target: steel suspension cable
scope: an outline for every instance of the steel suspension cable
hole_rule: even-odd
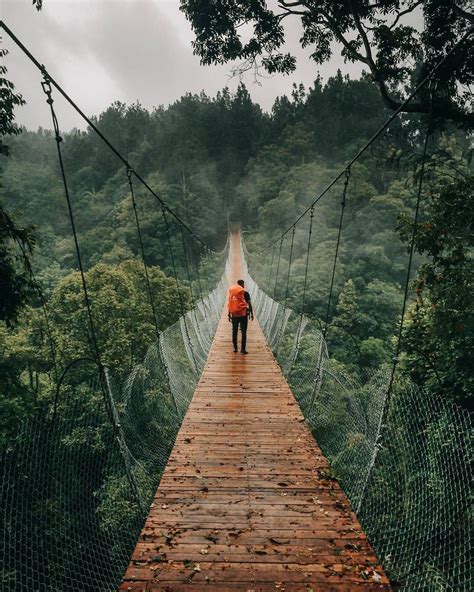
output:
[[[283,240],[283,235],[280,240],[278,259],[276,271],[273,293],[273,299],[275,300],[276,289],[278,281],[280,266],[282,252]]]
[[[345,172],[345,180],[342,194],[341,207],[337,238],[334,258],[329,292],[323,334],[324,339],[326,339],[329,321],[330,311],[333,293],[335,276],[337,262],[343,225],[344,213],[346,205],[347,190],[350,178],[350,167]]]
[[[288,372],[288,377],[290,377],[295,363],[298,356],[301,338],[301,334],[305,309],[307,288],[309,265],[311,242],[313,229],[314,209],[313,205],[310,210],[310,219],[308,233],[308,239],[306,249],[306,254],[304,278],[303,285],[302,300],[300,309],[299,320],[297,331],[294,357],[293,357],[290,368]]]
[[[202,301],[203,299],[203,291],[202,287],[200,271],[199,264],[199,257],[194,256],[193,258],[194,264],[196,271],[197,280],[198,284],[199,296]]]
[[[59,126],[54,107],[54,101],[52,97],[52,87],[49,79],[46,74],[41,85],[43,90],[46,95],[51,114],[60,169],[67,206],[69,219],[71,227],[80,274],[90,333],[89,338],[91,339],[94,352],[99,367],[102,367],[102,362],[97,340],[96,332],[91,307],[83,263],[80,249],[71,199],[60,145],[62,141]]]
[[[140,222],[132,177],[133,172],[128,167],[126,171],[131,196],[135,222],[138,236],[142,261],[151,311],[156,333],[157,339],[160,337],[160,333],[157,316],[149,274],[148,266],[146,260]]]
[[[54,100],[52,96],[52,87],[49,79],[46,74],[41,85],[47,98],[47,102],[50,108],[59,163],[70,223],[74,241],[76,254],[80,272],[82,287],[90,331],[89,338],[91,339],[96,363],[99,370],[99,378],[107,415],[111,425],[114,436],[119,445],[124,464],[125,471],[132,495],[143,512],[144,508],[136,481],[129,464],[128,452],[125,448],[121,427],[117,417],[117,413],[114,407],[110,383],[107,370],[102,361],[100,350],[98,344],[96,332],[80,249],[72,204],[62,156],[61,145],[62,139],[58,122],[54,107]]]
[[[428,116],[427,127],[423,145],[420,170],[417,189],[417,193],[413,227],[411,236],[406,274],[404,288],[404,293],[395,353],[392,363],[389,381],[387,388],[382,410],[378,424],[377,433],[372,456],[370,461],[366,478],[357,506],[357,513],[359,512],[368,490],[371,480],[374,466],[381,446],[392,394],[394,382],[400,356],[403,338],[403,331],[409,291],[412,266],[418,223],[426,164],[429,141],[431,133],[432,107],[433,100],[434,84],[430,83],[430,110]]]
[[[191,276],[187,250],[184,233],[182,228],[180,228],[180,232],[181,236],[184,259],[186,273],[189,286],[192,308],[196,307],[195,306],[195,302],[193,290],[192,285],[192,278]]]
[[[276,245],[273,245],[272,250],[270,267],[269,268],[269,273],[267,283],[268,287],[270,287],[270,285],[272,274],[273,267],[275,254],[275,249]]]
[[[165,235],[166,235],[173,275],[175,280],[181,316],[182,316],[185,329],[186,337],[189,346],[194,367],[197,375],[199,371],[190,336],[186,318],[186,312],[184,304],[179,280],[177,270],[174,253],[171,241],[171,232],[169,222],[166,214],[166,210],[163,206],[161,210],[165,228]]]
[[[474,24],[466,32],[428,73],[412,92],[387,119],[376,131],[366,143],[345,166],[318,195],[311,203],[292,223],[280,236],[285,236],[291,229],[293,225],[298,223],[308,212],[312,206],[316,205],[328,192],[344,175],[346,170],[350,168],[371,146],[377,139],[389,126],[421,90],[425,87],[427,83],[434,79],[434,75],[453,54],[474,32]],[[265,251],[280,240],[281,237],[278,238],[268,244],[262,251]]]
[[[310,210],[310,221],[309,225],[307,246],[306,253],[305,270],[303,286],[303,290],[301,307],[300,314],[301,318],[304,315],[305,309],[306,300],[307,284],[309,268],[309,264],[311,241],[313,229],[314,209],[313,205]]]
[[[296,229],[296,226],[293,226],[291,238],[289,256],[287,277],[286,280],[285,294],[283,307],[283,311],[278,338],[277,353],[279,348],[283,332],[284,325],[286,313],[287,304],[289,293],[289,285],[291,272],[291,268],[293,255],[294,241]]]

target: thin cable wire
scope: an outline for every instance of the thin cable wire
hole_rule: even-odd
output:
[[[89,296],[77,233],[72,205],[60,146],[62,139],[53,103],[51,83],[48,77],[45,75],[44,80],[41,84],[43,90],[47,97],[47,102],[50,108],[54,131],[58,157],[63,185],[75,247],[76,255],[79,267],[90,333],[90,337],[99,367],[102,367],[101,355],[99,350]]]
[[[276,245],[273,245],[271,257],[271,262],[270,264],[268,277],[267,284],[269,288],[270,286],[270,285],[272,274],[274,261],[275,253],[275,249]]]
[[[134,215],[139,242],[147,289],[151,310],[157,338],[159,339],[160,333],[157,316],[149,274],[148,266],[147,266],[143,241],[137,205],[132,178],[132,169],[127,168],[126,172],[131,196]]]
[[[278,337],[277,354],[279,348],[283,332],[284,325],[285,321],[286,311],[289,293],[289,284],[290,280],[291,270],[293,255],[294,241],[296,229],[294,225],[291,237],[289,256],[287,277],[286,279],[286,283],[284,301],[281,322]]]
[[[329,321],[330,309],[332,300],[335,276],[341,237],[343,224],[344,214],[346,203],[347,190],[350,178],[350,167],[346,171],[341,203],[341,207],[338,231],[332,273],[329,293],[323,333],[324,340],[326,337]]]
[[[202,301],[203,299],[203,291],[202,287],[200,271],[199,262],[199,257],[195,256],[193,258],[194,264],[196,271],[197,280],[198,284],[199,296]]]
[[[186,273],[190,291],[191,303],[193,309],[195,306],[195,302],[193,290],[192,285],[192,280],[189,263],[187,250],[184,233],[182,227],[180,227],[180,231],[182,242],[183,253]]]
[[[307,285],[309,266],[310,252],[312,233],[314,214],[314,205],[310,209],[310,219],[308,235],[308,239],[306,253],[306,257],[304,278],[302,298],[301,308],[300,313],[300,317],[303,317],[305,310],[306,299]]]
[[[304,279],[303,286],[302,299],[297,330],[295,348],[295,352],[288,371],[288,380],[290,377],[295,363],[298,357],[299,352],[304,315],[305,310],[309,264],[311,243],[314,214],[314,205],[310,210],[310,220],[308,232],[308,238],[306,250],[306,255]]]
[[[280,240],[278,259],[275,278],[273,293],[273,299],[275,299],[276,291],[276,289],[278,281],[280,266],[282,252],[283,240],[283,235]]]
[[[436,73],[446,61],[459,47],[463,43],[474,33],[474,26],[471,26],[468,30],[458,41],[432,69],[418,85],[405,101],[394,111],[350,161],[346,165],[319,194],[311,203],[292,223],[282,234],[282,235],[264,247],[263,252],[279,241],[281,237],[285,236],[291,229],[293,225],[298,223],[318,201],[324,197],[328,192],[344,175],[346,170],[352,166],[367,150],[375,141],[389,126],[394,120],[405,108],[428,82],[431,81]]]
[[[103,364],[98,344],[85,275],[76,228],[74,215],[60,145],[62,139],[52,97],[52,86],[46,74],[41,85],[46,95],[52,118],[59,163],[71,226],[80,273],[90,332],[88,337],[91,339],[96,362],[99,370],[100,383],[106,411],[116,440],[120,444],[124,438],[114,410],[112,393],[106,367]],[[141,498],[137,484],[129,466],[129,461],[121,445],[120,447],[121,453],[123,458],[125,471],[131,492],[140,508],[144,511]]]
[[[416,205],[412,232],[410,242],[409,254],[405,281],[403,301],[395,354],[393,360],[384,403],[377,430],[377,435],[371,460],[369,464],[367,475],[357,506],[357,512],[359,512],[366,495],[371,482],[373,470],[383,438],[386,420],[390,406],[391,397],[401,349],[403,337],[403,329],[409,292],[411,272],[419,215],[429,140],[431,133],[431,127],[433,96],[434,86],[430,84],[430,111],[428,115],[427,129],[425,135],[421,160],[421,168],[418,183]]]
[[[177,270],[174,253],[171,241],[171,233],[169,223],[166,214],[166,209],[162,206],[162,216],[165,227],[165,233],[167,238],[168,248],[170,254],[170,258],[174,279],[175,279],[176,287],[180,309],[180,313],[182,317],[191,354],[194,367],[197,374],[199,374],[199,371],[190,336],[186,318],[186,312],[184,304],[179,280]]]

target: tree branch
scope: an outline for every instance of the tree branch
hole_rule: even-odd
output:
[[[281,21],[282,19],[289,15],[294,15],[303,16],[309,14],[311,14],[307,11],[300,11],[292,10],[288,8],[284,7],[281,8],[286,11],[277,16],[279,17]]]
[[[360,18],[357,12],[354,8],[352,0],[349,0],[349,3],[356,27],[362,40],[366,53],[366,62],[364,62],[369,66],[375,77],[378,73],[377,68],[373,58],[370,43],[366,32],[363,27],[361,23]]]
[[[403,16],[412,12],[419,6],[423,4],[423,0],[420,0],[417,2],[409,8],[399,13],[398,14],[395,20],[389,28],[391,30],[393,30]]]
[[[453,3],[453,9],[456,14],[461,17],[467,20],[471,23],[474,24],[474,14],[468,12],[463,10],[462,8]]]
[[[298,1],[288,2],[285,0],[278,0],[278,4],[283,8],[289,8],[303,5],[302,2]]]
[[[342,33],[338,28],[335,22],[332,18],[330,14],[325,11],[321,10],[320,12],[326,21],[325,23],[335,36],[344,46],[354,59],[362,62],[367,64],[366,57],[352,47]]]

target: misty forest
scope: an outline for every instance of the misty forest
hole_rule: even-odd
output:
[[[324,478],[341,485],[394,589],[440,591],[472,589],[469,451],[472,447],[473,329],[473,236],[472,86],[474,82],[472,24],[468,2],[381,2],[373,9],[368,2],[275,2],[286,16],[303,20],[303,45],[314,46],[315,76],[313,85],[294,84],[292,94],[279,96],[267,112],[251,97],[251,85],[265,73],[291,73],[296,65],[282,47],[284,22],[261,1],[204,2],[181,0],[181,10],[194,28],[194,50],[205,64],[242,61],[235,75],[243,77],[236,90],[223,89],[215,95],[187,93],[170,104],[147,110],[141,103],[113,103],[81,130],[45,129],[29,130],[14,122],[23,101],[12,71],[0,70],[1,132],[0,161],[0,440],[2,451],[0,493],[6,521],[0,536],[0,589],[7,591],[115,590],[121,582],[206,359],[226,298],[225,268],[230,228],[240,228],[255,314],[311,430],[331,466]],[[325,80],[316,73],[337,40],[346,60],[364,62],[364,74],[351,78],[337,70]],[[425,13],[422,32],[391,22],[414,5]],[[56,86],[45,76],[46,99],[60,100]],[[238,37],[242,21],[254,27],[248,43]],[[183,565],[195,574],[198,561],[191,556]],[[375,586],[377,573],[369,570],[365,576]],[[167,557],[157,550],[157,570]]]

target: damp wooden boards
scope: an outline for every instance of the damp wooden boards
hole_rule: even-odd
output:
[[[120,591],[230,591],[325,591],[390,590],[389,583],[359,523],[338,483],[332,479],[328,464],[308,428],[292,393],[268,346],[257,321],[249,322],[247,356],[232,352],[230,323],[224,310],[210,353],[154,499],[147,519],[120,587]],[[231,260],[234,282],[241,273],[238,235],[233,235]]]

